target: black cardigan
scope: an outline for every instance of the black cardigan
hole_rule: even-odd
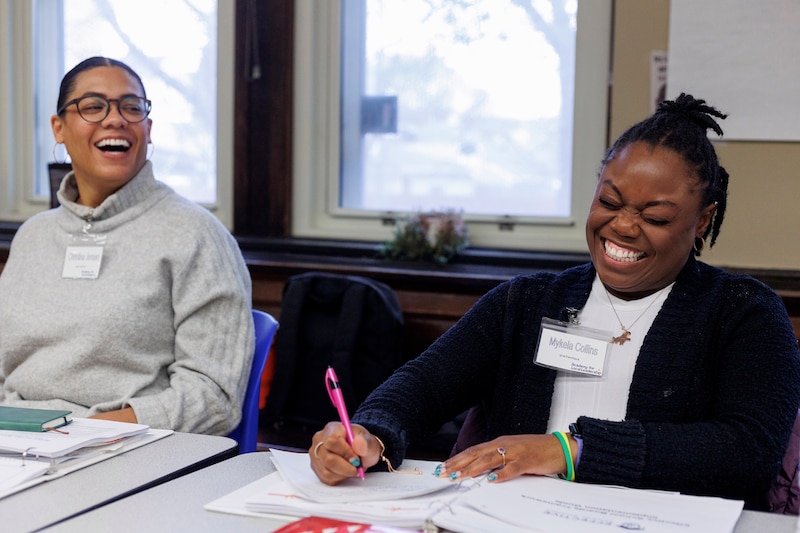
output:
[[[748,508],[765,509],[765,494],[776,476],[800,402],[800,356],[796,339],[781,299],[768,287],[749,276],[734,275],[689,258],[642,344],[629,393],[625,422],[579,417],[584,443],[576,481],[649,488],[743,499]],[[487,421],[483,441],[509,434],[544,433],[547,427],[556,372],[532,363],[542,317],[566,319],[566,307],[584,307],[596,272],[590,263],[557,274],[545,273],[517,277],[491,290],[460,320],[418,357],[406,364],[369,396],[352,417],[386,442],[388,458],[396,465],[402,460],[409,442],[420,442],[452,417],[472,406],[479,405]]]

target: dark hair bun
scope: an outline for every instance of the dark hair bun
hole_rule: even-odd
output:
[[[704,129],[712,129],[717,135],[722,136],[723,132],[720,126],[712,117],[723,119],[728,117],[715,108],[706,104],[705,100],[701,99],[697,99],[692,96],[682,92],[674,101],[670,100],[666,100],[660,103],[656,113],[676,113],[687,117]]]

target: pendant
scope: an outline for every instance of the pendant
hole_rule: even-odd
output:
[[[609,341],[613,344],[623,345],[623,344],[628,341],[632,339],[630,339],[631,332],[627,330],[624,330],[622,334],[620,336],[612,337],[611,341]]]

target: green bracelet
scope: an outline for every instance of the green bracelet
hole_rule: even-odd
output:
[[[570,447],[565,432],[553,432],[559,441],[561,445],[565,458],[567,469],[566,475],[562,474],[558,474],[560,478],[570,481],[575,481],[575,475],[573,461]]]

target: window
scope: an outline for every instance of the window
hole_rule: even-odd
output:
[[[472,244],[479,246],[563,250],[585,250],[583,225],[596,180],[597,167],[605,149],[611,13],[610,2],[492,0],[488,2],[359,0],[317,3],[305,0],[296,3],[296,46],[293,231],[296,236],[381,240],[390,236],[394,219],[408,211],[448,209],[462,211],[469,224]]]
[[[4,206],[4,218],[23,218],[46,207],[49,194],[46,163],[67,158],[62,146],[55,148],[50,123],[57,99],[59,83],[65,72],[87,57],[99,54],[124,61],[140,74],[153,104],[152,159],[156,177],[187,197],[213,209],[226,225],[231,226],[232,181],[233,5],[213,0],[38,0],[34,2],[18,2],[13,6],[26,24],[13,41],[16,61],[30,69],[16,95],[16,101],[25,103],[23,110],[9,125],[32,131],[28,147],[25,136],[0,138],[5,143],[13,143],[21,155],[16,164],[21,171],[11,175],[33,177],[13,184],[16,197],[14,204]],[[33,42],[31,53],[26,50],[25,42]]]

